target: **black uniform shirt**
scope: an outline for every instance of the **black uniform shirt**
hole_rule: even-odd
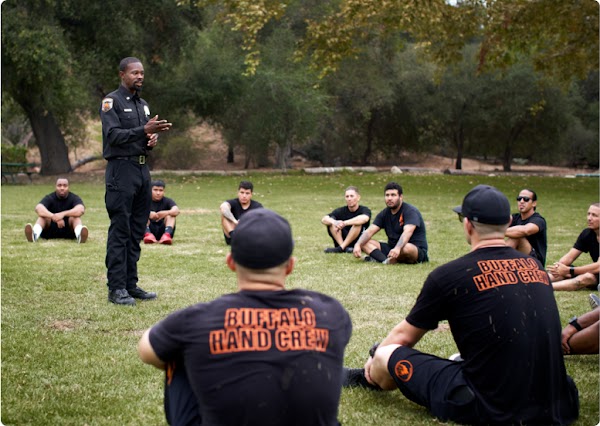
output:
[[[103,157],[108,160],[115,157],[145,155],[151,148],[147,146],[148,140],[143,126],[150,120],[150,110],[147,102],[137,95],[133,95],[121,84],[118,89],[109,94],[103,99],[100,111],[100,115],[102,122],[103,150]]]

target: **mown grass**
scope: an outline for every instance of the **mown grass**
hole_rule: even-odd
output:
[[[173,246],[144,246],[139,266],[141,288],[159,292],[159,299],[130,308],[118,307],[107,302],[104,260],[108,219],[104,206],[104,187],[100,178],[72,179],[71,190],[84,198],[87,210],[83,220],[90,229],[89,242],[82,246],[68,241],[42,241],[34,245],[26,242],[23,232],[24,224],[35,220],[34,205],[53,188],[53,180],[31,185],[2,185],[2,296],[2,422],[6,425],[164,425],[162,405],[162,373],[138,361],[135,347],[142,331],[176,309],[236,290],[235,276],[224,265],[227,250],[220,230],[218,208],[221,201],[235,196],[239,176],[185,176],[163,175],[167,182],[166,195],[175,199],[181,210]],[[288,280],[288,288],[306,288],[327,293],[339,299],[351,314],[354,328],[344,363],[351,367],[362,366],[368,348],[407,314],[430,270],[469,251],[452,207],[460,203],[464,194],[478,182],[499,186],[512,200],[523,186],[535,189],[539,196],[539,211],[547,220],[549,228],[549,261],[555,261],[569,249],[584,226],[588,204],[598,201],[598,180],[589,178],[445,176],[439,175],[338,174],[323,176],[257,174],[245,176],[255,183],[255,199],[289,219],[296,241],[297,268]],[[376,213],[383,207],[382,187],[390,180],[399,181],[405,190],[405,200],[420,209],[426,221],[431,263],[422,265],[389,267],[361,262],[348,255],[325,255],[322,250],[331,243],[319,218],[344,203],[342,194],[347,185],[357,185],[362,192],[362,202]],[[423,409],[405,399],[399,392],[381,393],[350,389],[343,391],[338,419],[345,425],[393,425],[440,424]],[[598,424],[598,356],[573,356],[566,359],[567,368],[579,387],[582,412],[577,425]],[[417,348],[445,357],[457,351],[449,331],[444,328],[426,335]],[[588,310],[587,291],[556,293],[562,321]]]

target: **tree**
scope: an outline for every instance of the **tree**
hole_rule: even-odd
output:
[[[176,7],[174,1],[150,0],[133,14],[127,5],[118,0],[92,1],[83,3],[75,0],[23,0],[2,3],[2,88],[20,105],[30,122],[42,159],[41,174],[57,174],[71,171],[66,143],[81,136],[83,121],[87,114],[97,113],[101,96],[117,87],[117,64],[123,56],[137,56],[145,62],[146,72],[153,70],[160,79],[167,65],[172,64],[189,37],[194,34],[192,22],[196,22],[199,11]]]

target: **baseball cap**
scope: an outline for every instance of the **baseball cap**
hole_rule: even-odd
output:
[[[240,265],[252,269],[266,269],[280,265],[289,259],[293,251],[294,244],[290,225],[287,220],[271,210],[262,208],[250,210],[242,216],[231,238],[231,251],[234,261]]]
[[[478,223],[494,225],[502,225],[507,224],[510,220],[510,204],[506,196],[495,187],[487,185],[477,185],[467,193],[463,200],[462,206],[454,207],[453,211]]]

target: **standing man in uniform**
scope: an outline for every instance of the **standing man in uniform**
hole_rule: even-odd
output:
[[[168,423],[180,425],[214,424],[225,425],[338,425],[337,414],[341,390],[344,350],[350,338],[352,325],[348,314],[338,301],[324,294],[301,289],[286,290],[285,280],[294,268],[295,258],[291,257],[294,245],[290,225],[284,218],[267,209],[258,209],[246,213],[241,219],[231,242],[231,250],[226,259],[227,266],[236,273],[238,291],[207,303],[200,303],[171,314],[145,332],[138,345],[138,352],[142,361],[166,371],[165,396],[165,411]]]
[[[252,201],[253,191],[253,186],[252,182],[246,181],[241,181],[238,187],[238,196],[237,198],[224,201],[220,206],[222,228],[226,244],[231,246],[231,239],[240,218],[248,211],[259,208],[263,208],[262,204],[253,200]]]
[[[325,253],[352,253],[355,244],[361,233],[369,227],[371,215],[371,210],[365,206],[359,205],[361,197],[357,187],[353,186],[349,186],[345,192],[346,206],[338,208],[322,218],[321,222],[327,227],[327,231],[335,246],[325,249]]]
[[[174,235],[176,227],[176,217],[179,215],[180,211],[174,200],[164,196],[165,182],[161,180],[152,181],[152,198],[151,209],[145,235],[143,239],[145,244],[157,243],[171,245]]]
[[[403,201],[403,189],[397,182],[390,182],[385,187],[384,192],[386,207],[378,214],[373,222],[360,237],[354,246],[353,255],[359,259],[363,250],[368,256],[363,260],[367,261],[393,264],[400,263],[414,264],[428,261],[428,246],[426,238],[426,228],[421,214],[417,208]],[[388,238],[387,243],[377,241],[371,238],[383,228]]]
[[[491,424],[498,425],[521,424],[568,425],[577,419],[579,411],[578,390],[566,372],[561,345],[561,327],[559,314],[549,277],[538,260],[507,246],[503,238],[511,219],[509,200],[494,187],[479,184],[466,195],[461,206],[455,208],[471,250],[469,254],[435,269],[427,278],[414,306],[406,318],[396,325],[383,341],[372,348],[364,369],[346,370],[345,385],[368,387],[386,390],[399,389],[410,400],[425,407],[439,420],[468,424]],[[447,320],[463,361],[452,361],[412,349],[429,330],[435,330],[442,320]]]
[[[547,228],[545,219],[540,214],[536,212],[537,204],[537,196],[535,192],[529,189],[523,189],[517,197],[519,213],[513,214],[511,223],[506,232],[507,244],[511,247],[525,254],[528,254],[538,259],[545,267],[547,247]]]
[[[140,96],[144,79],[144,67],[139,59],[132,57],[126,57],[119,64],[119,75],[121,82],[119,88],[105,97],[102,102],[100,113],[102,124],[103,156],[108,161],[105,174],[106,191],[105,202],[110,221],[108,233],[106,263],[107,269],[108,301],[120,305],[135,305],[135,299],[153,299],[157,297],[156,293],[145,291],[137,286],[138,278],[137,265],[140,255],[140,245],[149,215],[151,199],[150,172],[146,163],[148,153],[156,146],[159,133],[170,129],[171,125],[167,120],[159,120],[157,115],[151,117],[149,106]]]
[[[36,223],[32,226],[29,222],[25,227],[25,233],[26,237],[29,242],[36,242],[40,237],[46,239],[62,238],[67,239],[76,239],[78,243],[85,243],[88,237],[88,228],[82,224],[81,217],[85,213],[85,208],[81,198],[69,190],[69,181],[65,178],[58,178],[55,187],[55,192],[48,194],[36,205],[35,210],[38,216]]]

